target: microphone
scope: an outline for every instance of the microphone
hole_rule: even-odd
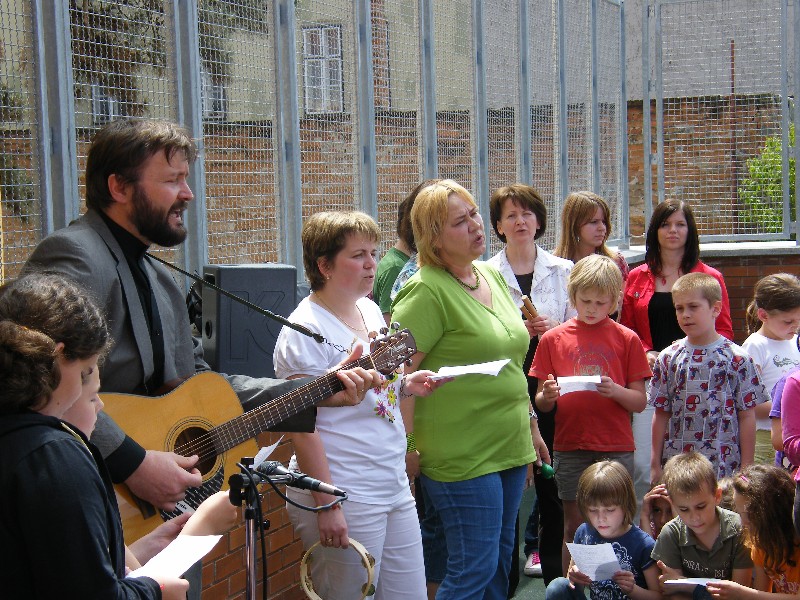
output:
[[[298,471],[292,471],[283,466],[279,461],[264,461],[256,468],[256,472],[264,477],[281,476],[287,479],[285,485],[292,487],[324,493],[340,497],[347,497],[346,492],[332,485],[306,475]]]

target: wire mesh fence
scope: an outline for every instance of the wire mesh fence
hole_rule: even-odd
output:
[[[653,0],[650,25],[655,33],[652,73],[657,111],[657,202],[669,197],[684,200],[694,207],[700,232],[710,239],[789,237],[790,229],[790,199],[793,206],[794,184],[789,168],[794,129],[789,126],[792,92],[789,87],[791,67],[789,39],[793,40],[790,10],[796,2],[769,0],[755,3],[736,0]]]
[[[597,181],[613,207],[624,201],[625,167],[621,163],[621,93],[619,4],[610,0],[495,0],[465,0],[429,4],[411,0],[187,0],[186,4],[157,0],[75,0],[43,10],[39,25],[29,15],[42,0],[0,0],[0,31],[2,46],[0,106],[4,145],[0,167],[6,276],[14,275],[36,241],[59,224],[40,217],[65,202],[66,221],[77,216],[83,202],[70,206],[63,196],[43,192],[38,162],[40,149],[72,157],[78,197],[83,198],[82,172],[90,139],[102,124],[122,116],[181,120],[192,114],[186,106],[199,107],[199,121],[187,124],[200,141],[201,157],[192,168],[203,174],[195,192],[204,212],[206,230],[199,263],[301,262],[296,250],[301,219],[320,210],[365,210],[377,218],[383,235],[382,250],[394,243],[397,205],[418,182],[429,177],[453,178],[469,188],[484,208],[493,189],[517,181],[530,182],[540,190],[550,210],[550,226],[542,244],[554,247],[561,201],[569,189],[591,188]],[[63,83],[35,77],[51,19],[57,22],[62,10],[68,32],[62,59],[71,74]],[[41,146],[55,115],[67,137],[54,150]],[[40,112],[41,98],[51,97],[56,86],[65,99],[56,115]],[[593,92],[592,79],[603,83]],[[592,156],[601,152],[600,167]]]
[[[0,4],[0,34],[3,42],[0,57],[0,164],[0,244],[2,267],[0,278],[13,276],[41,237],[42,206],[39,184],[37,121],[39,116],[39,108],[35,100],[35,64],[29,59],[35,53],[30,6],[15,7]]]

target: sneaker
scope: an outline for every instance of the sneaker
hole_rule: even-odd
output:
[[[542,571],[540,558],[538,552],[534,552],[529,555],[524,567],[524,575],[531,577],[542,577]]]

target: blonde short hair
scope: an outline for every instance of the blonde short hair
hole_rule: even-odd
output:
[[[671,291],[673,297],[694,291],[699,291],[703,298],[712,306],[717,302],[721,301],[722,297],[722,290],[720,284],[713,276],[703,273],[689,273],[680,277],[673,286]]]
[[[621,272],[617,264],[610,258],[597,254],[593,254],[584,258],[577,262],[570,273],[567,286],[568,295],[572,305],[576,306],[576,296],[582,290],[595,289],[611,298],[614,306],[610,312],[614,312],[623,286],[623,280]]]
[[[380,238],[380,230],[375,221],[366,213],[355,211],[350,212],[333,211],[316,213],[306,220],[301,233],[305,274],[313,291],[323,289],[326,280],[319,267],[319,260],[332,261],[337,254],[344,248],[350,235],[359,234],[372,241],[378,242]]]
[[[609,460],[603,460],[589,466],[582,474],[579,480],[576,500],[580,511],[584,519],[588,522],[588,507],[593,506],[620,506],[625,516],[625,524],[632,524],[634,520],[637,506],[637,501],[631,476],[625,467],[618,462]]]
[[[666,463],[663,470],[663,480],[669,494],[689,495],[708,490],[712,493],[716,493],[718,484],[714,468],[709,459],[696,451],[691,451],[673,456]]]
[[[478,207],[472,195],[463,187],[452,180],[443,180],[423,188],[418,194],[411,212],[412,226],[418,252],[418,263],[420,267],[428,265],[446,269],[446,266],[438,254],[437,244],[447,222],[449,214],[449,208],[448,199],[451,194],[455,194],[466,200],[472,207]]]

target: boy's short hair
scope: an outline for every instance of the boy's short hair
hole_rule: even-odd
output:
[[[579,480],[576,501],[580,511],[585,521],[589,523],[588,506],[620,506],[625,516],[625,524],[633,524],[637,507],[637,501],[632,479],[626,468],[618,462],[609,460],[604,460],[593,464],[584,470]]]
[[[611,297],[612,302],[618,302],[619,296],[622,290],[623,282],[621,271],[615,262],[608,257],[597,254],[592,254],[577,262],[570,273],[567,288],[570,301],[575,307],[577,293],[582,290],[595,289]]]
[[[695,451],[691,451],[673,456],[666,462],[663,472],[663,480],[669,494],[690,495],[707,489],[712,493],[716,493],[718,485],[714,467],[707,457]]]
[[[717,302],[721,301],[722,297],[722,290],[718,281],[710,275],[703,273],[689,273],[680,277],[673,286],[671,291],[673,297],[682,294],[693,291],[699,291],[712,307]]]

